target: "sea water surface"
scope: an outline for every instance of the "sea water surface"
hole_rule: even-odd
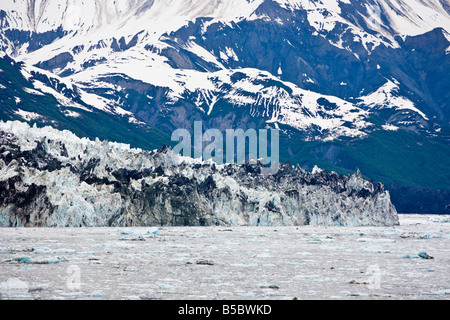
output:
[[[12,228],[0,229],[0,299],[103,299],[134,299],[192,300],[211,299],[229,300],[266,299],[272,300],[311,299],[450,299],[450,216],[400,215],[401,226],[395,227],[201,227],[38,229]]]

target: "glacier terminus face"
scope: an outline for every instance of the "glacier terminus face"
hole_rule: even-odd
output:
[[[359,173],[348,177],[316,169],[314,173],[309,173],[288,163],[283,165],[272,175],[262,175],[264,165],[258,161],[249,161],[243,164],[217,164],[211,161],[204,162],[177,155],[167,147],[151,152],[131,148],[127,145],[78,138],[70,132],[61,132],[48,127],[40,129],[18,122],[0,123],[2,148],[0,165],[1,179],[0,189],[2,201],[0,209],[0,222],[3,227],[38,226],[44,227],[159,226],[289,226],[312,225],[398,225],[398,215],[381,183],[376,187],[370,182],[363,179]]]

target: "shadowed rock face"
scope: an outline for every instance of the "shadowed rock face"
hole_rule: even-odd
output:
[[[38,129],[19,122],[0,123],[0,226],[54,227],[99,226],[190,226],[233,225],[248,226],[337,225],[398,225],[398,217],[389,195],[381,184],[376,187],[370,182],[363,179],[359,173],[348,177],[315,169],[313,174],[287,163],[282,165],[275,175],[267,176],[261,175],[262,163],[255,161],[240,165],[232,164],[218,165],[212,162],[204,162],[181,157],[164,147],[157,151],[147,152],[121,144],[80,139],[68,132],[62,132],[49,128]]]
[[[16,176],[0,182],[0,207],[5,208],[9,213],[9,226],[14,227],[20,226],[31,227],[45,227],[46,215],[50,213],[54,210],[46,195],[46,186],[38,186],[34,184],[28,185],[23,183],[20,176]],[[1,225],[5,225],[5,221],[1,220]]]

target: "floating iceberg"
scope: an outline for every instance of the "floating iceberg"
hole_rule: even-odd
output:
[[[120,234],[125,235],[134,235],[141,236],[152,235],[156,235],[159,233],[159,229],[157,228],[147,228],[145,229],[138,229],[122,230],[121,229]]]
[[[69,261],[64,257],[56,257],[40,259],[34,259],[28,256],[25,256],[21,257],[16,257],[11,261],[16,262],[22,264],[57,264],[60,262],[64,262]]]

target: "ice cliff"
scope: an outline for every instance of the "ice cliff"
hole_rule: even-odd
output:
[[[39,128],[20,122],[0,122],[0,227],[84,227],[117,226],[274,226],[329,225],[360,226],[364,225],[383,226],[398,225],[398,216],[388,193],[380,183],[375,187],[358,173],[347,177],[317,169],[311,173],[287,163],[282,165],[276,174],[268,177],[260,174],[262,166],[260,162],[249,162],[243,165],[229,164],[220,165],[179,156],[166,147],[151,152],[132,148],[127,145],[96,140],[81,139],[69,131],[59,131],[49,127]]]

